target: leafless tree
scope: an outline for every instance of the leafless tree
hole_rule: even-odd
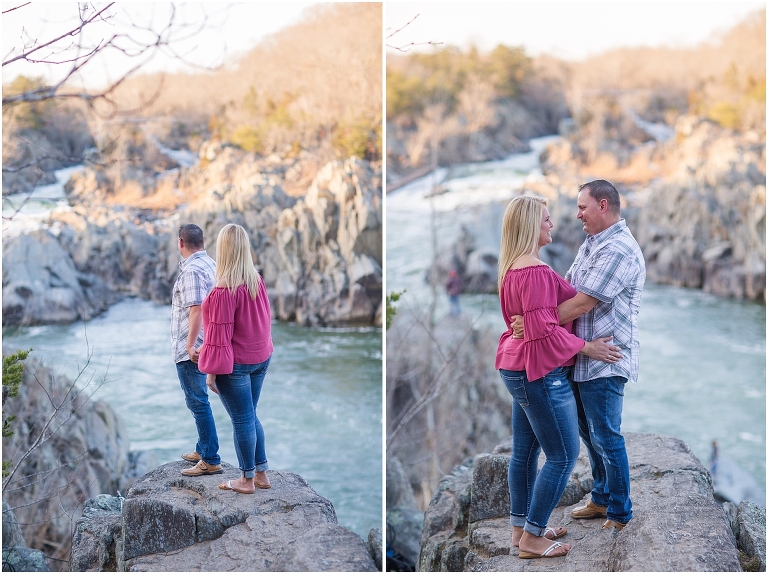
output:
[[[2,102],[3,108],[8,105],[25,102],[38,102],[54,99],[80,99],[95,109],[98,104],[105,104],[99,111],[106,114],[131,113],[133,110],[120,110],[112,97],[116,89],[127,79],[135,74],[160,50],[178,59],[184,59],[184,55],[176,52],[175,45],[198,34],[205,27],[207,19],[193,24],[179,20],[175,6],[171,3],[167,20],[159,27],[153,24],[143,25],[130,19],[128,32],[111,32],[116,18],[116,2],[103,5],[92,3],[78,3],[78,24],[50,39],[27,39],[22,34],[20,47],[14,46],[4,58],[2,64],[3,68],[22,61],[29,64],[62,66],[63,74],[51,84],[17,94],[3,95]],[[93,92],[74,85],[101,55],[119,53],[136,63],[102,89]],[[92,32],[95,27],[101,27],[95,41],[85,36],[85,31]],[[28,6],[29,2],[2,12],[4,14]]]
[[[207,14],[191,22],[182,17],[174,4],[167,5],[167,13],[161,22],[141,23],[126,13],[120,12],[117,2],[99,3],[84,2],[77,4],[77,22],[44,38],[31,37],[24,26],[16,44],[2,57],[3,76],[9,77],[24,64],[24,69],[55,69],[54,79],[45,82],[37,80],[16,85],[4,85],[2,101],[3,117],[3,178],[24,175],[22,192],[29,196],[51,165],[72,165],[80,163],[102,164],[106,161],[100,153],[85,153],[85,148],[74,154],[58,153],[50,146],[23,136],[18,132],[14,117],[22,110],[55,102],[74,104],[79,102],[87,114],[101,119],[136,113],[157,98],[163,88],[163,74],[159,75],[154,91],[131,108],[122,107],[115,97],[119,88],[159,53],[201,68],[176,49],[179,44],[199,34],[207,24]],[[97,89],[85,87],[86,79],[94,77],[97,66],[109,58],[117,57],[128,62],[128,68]],[[2,11],[4,17],[12,11],[16,17],[30,10],[30,1]],[[23,207],[23,202],[15,206],[14,215]],[[3,197],[10,193],[4,185]],[[101,142],[103,148],[114,142]],[[44,74],[29,74],[41,78]]]
[[[87,416],[93,396],[107,381],[107,377],[85,376],[90,364],[91,352],[89,348],[85,364],[78,366],[77,376],[71,381],[55,374],[35,359],[23,362],[24,374],[16,404],[5,402],[10,397],[3,386],[3,413],[26,413],[15,421],[11,416],[8,433],[4,432],[4,475],[2,485],[3,497],[25,534],[25,541],[31,546],[43,550],[47,558],[55,561],[54,567],[67,561],[69,554],[69,541],[83,503],[104,487],[94,473],[81,467],[87,458],[92,458],[91,448],[101,449],[100,445],[87,445],[72,427],[78,419]]]

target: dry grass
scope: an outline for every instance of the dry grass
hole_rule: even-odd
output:
[[[302,21],[269,37],[238,61],[218,71],[198,74],[176,74],[165,76],[162,91],[156,101],[142,112],[147,116],[165,115],[178,117],[209,130],[233,131],[239,126],[248,125],[259,133],[267,152],[297,140],[306,146],[339,123],[361,117],[381,120],[381,3],[350,3],[346,4],[320,4],[307,10]],[[128,82],[118,95],[122,106],[134,106],[152,96],[161,80],[158,74],[139,76]]]

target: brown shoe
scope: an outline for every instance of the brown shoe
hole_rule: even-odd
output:
[[[571,512],[571,517],[579,519],[607,518],[607,508],[599,506],[593,503],[590,499],[585,506],[581,506],[574,508]]]
[[[219,474],[223,473],[223,469],[221,465],[210,465],[201,460],[193,467],[181,471],[182,475],[189,476],[199,476],[204,475]]]
[[[201,459],[201,455],[195,451],[191,453],[187,454],[183,454],[182,453],[181,458],[189,462],[198,463]]]
[[[616,530],[620,531],[627,525],[625,524],[619,523],[612,520],[606,520],[604,524],[602,526],[603,529],[616,528]]]

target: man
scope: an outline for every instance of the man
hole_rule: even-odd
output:
[[[584,340],[592,341],[600,337],[613,336],[612,344],[619,348],[621,358],[614,364],[594,360],[580,354],[576,358],[571,385],[577,404],[580,435],[588,451],[594,482],[591,499],[585,506],[575,508],[571,514],[575,519],[606,518],[602,528],[622,529],[632,517],[629,468],[624,439],[620,431],[624,386],[628,380],[637,381],[639,366],[638,311],[646,274],[644,260],[639,246],[620,215],[620,197],[614,186],[605,180],[595,180],[579,187],[577,218],[581,220],[587,236],[565,278],[577,289],[578,294],[558,307],[560,325],[575,320],[574,334]],[[523,335],[517,320],[513,327],[515,339]]]
[[[184,460],[197,463],[194,467],[182,470],[182,475],[193,476],[223,473],[218,452],[218,439],[212,412],[208,399],[206,375],[198,370],[197,363],[203,341],[201,304],[215,284],[215,263],[205,252],[202,229],[193,223],[179,227],[178,249],[182,257],[179,274],[173,288],[171,327],[173,352],[180,383],[185,395],[185,401],[195,420],[198,436],[195,452],[181,455]]]

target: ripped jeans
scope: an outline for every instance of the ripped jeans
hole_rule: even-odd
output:
[[[607,518],[625,525],[632,517],[632,504],[630,498],[630,479],[628,459],[624,439],[620,430],[622,414],[624,389],[627,378],[616,376],[599,378],[583,382],[570,382],[577,403],[579,432],[589,454],[594,484],[591,495],[593,503],[607,509]]]
[[[528,381],[525,371],[500,370],[500,376],[513,398],[512,419],[513,442],[508,474],[508,482],[510,493],[510,519],[512,526],[521,526],[526,531],[536,536],[543,536],[551,513],[561,498],[579,453],[579,441],[576,402],[569,383],[570,367],[559,367],[538,380]],[[541,449],[546,454],[546,462],[537,474],[538,459]]]

